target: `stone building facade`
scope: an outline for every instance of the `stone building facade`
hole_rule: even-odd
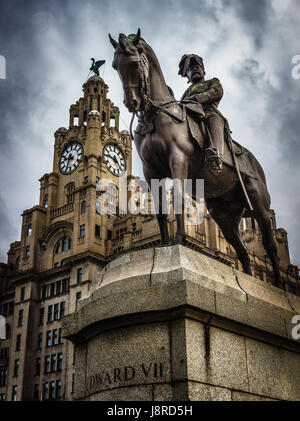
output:
[[[141,189],[133,193],[128,186],[139,181],[132,173],[132,144],[128,131],[119,131],[119,110],[107,97],[108,87],[100,77],[93,76],[83,86],[84,96],[70,107],[69,129],[61,128],[55,132],[53,171],[40,179],[40,200],[39,204],[23,212],[21,239],[11,244],[8,254],[8,263],[0,263],[0,315],[5,316],[6,330],[6,339],[0,340],[0,400],[72,400],[74,372],[74,352],[72,343],[61,337],[61,317],[75,311],[79,300],[85,297],[104,265],[118,256],[131,250],[151,247],[159,245],[159,231],[155,216],[142,210],[141,197],[144,205],[150,201],[149,193],[143,194]],[[204,219],[199,225],[188,225],[186,246],[212,257],[230,266],[241,269],[234,252],[206,210],[204,208]],[[259,231],[254,220],[244,219],[241,225],[244,240],[250,253],[253,275],[265,282],[272,283],[272,270],[270,262],[262,245]],[[300,296],[299,267],[290,264],[287,234],[284,229],[276,227],[274,211],[271,216],[280,259],[280,270],[288,290]],[[130,200],[134,211],[124,212],[120,197],[120,180],[122,176]],[[176,225],[172,211],[168,218],[170,237],[175,235]],[[106,179],[105,188],[99,184]],[[103,206],[107,206],[108,211],[103,213]]]

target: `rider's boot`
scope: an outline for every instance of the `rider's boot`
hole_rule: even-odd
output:
[[[221,172],[222,170],[222,156],[220,152],[216,147],[212,146],[205,150],[205,156],[209,169],[212,173],[217,174]]]
[[[213,144],[205,150],[206,161],[208,165],[209,169],[212,173],[217,174],[221,173],[222,169],[223,154],[224,146],[224,121],[222,117],[215,113],[213,113],[206,118],[206,122],[210,133]]]

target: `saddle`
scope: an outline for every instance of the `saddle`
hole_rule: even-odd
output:
[[[235,165],[231,150],[231,144],[233,149],[240,172],[254,179],[257,179],[249,157],[251,152],[237,142],[231,139],[231,134],[227,120],[224,117],[218,110],[214,111],[221,115],[225,122],[224,129],[224,145],[223,162],[227,165],[235,169]],[[192,137],[197,143],[202,150],[206,149],[206,146],[203,141],[207,135],[204,123],[205,114],[202,105],[198,103],[187,103],[181,105],[186,108],[187,120],[190,133]]]

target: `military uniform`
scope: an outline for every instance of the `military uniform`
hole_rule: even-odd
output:
[[[223,96],[223,88],[218,78],[213,78],[206,81],[204,80],[195,82],[186,90],[181,99],[182,102],[189,103],[201,103],[205,116],[205,120],[210,133],[213,145],[208,143],[206,151],[206,156],[208,161],[211,161],[212,170],[220,171],[222,167],[221,163],[224,150],[224,119],[217,109],[220,101]],[[186,55],[182,57],[179,67],[180,67],[179,74],[184,77],[187,76],[187,71],[192,60],[196,60],[202,67],[205,74],[202,58],[196,55]]]

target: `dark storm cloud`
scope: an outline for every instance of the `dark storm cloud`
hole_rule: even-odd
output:
[[[9,246],[8,242],[7,244],[7,239],[17,237],[20,231],[18,227],[13,225],[9,217],[10,214],[2,195],[0,195],[0,224],[1,228],[0,245],[0,261],[4,263],[7,259],[6,253]]]
[[[271,18],[273,14],[272,6],[270,0],[244,0],[240,1],[232,0],[223,0],[224,7],[232,7],[236,12],[238,17],[242,19],[242,20],[245,25],[245,31],[249,31],[250,34],[257,48],[261,47],[265,37],[265,31]]]

